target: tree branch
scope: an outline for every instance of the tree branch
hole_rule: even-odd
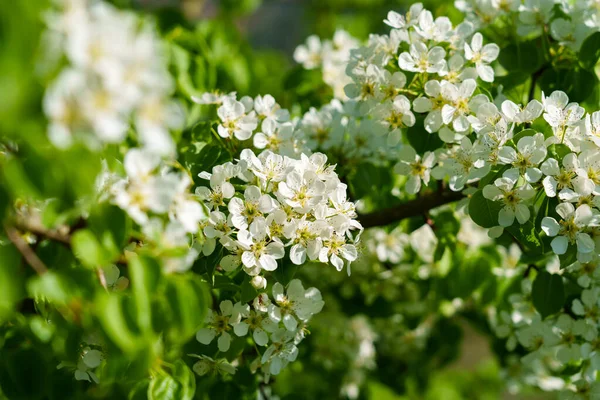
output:
[[[51,230],[46,228],[39,223],[28,219],[18,218],[20,219],[15,220],[13,224],[15,228],[21,231],[25,232],[29,232],[41,238],[44,238],[60,242],[70,247],[71,236],[69,232],[69,228],[66,226],[67,232],[62,232],[59,230]]]
[[[437,192],[432,191],[423,193],[421,197],[392,207],[366,214],[359,214],[358,219],[364,228],[389,225],[389,224],[400,221],[407,218],[423,215],[428,211],[437,207],[457,201],[466,196],[460,192],[447,191]]]
[[[26,261],[31,267],[38,275],[42,275],[48,272],[48,270],[46,266],[31,248],[27,242],[22,238],[20,234],[15,228],[6,226],[5,229],[9,240],[14,244],[17,249],[22,255]]]

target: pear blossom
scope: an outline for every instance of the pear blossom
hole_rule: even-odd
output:
[[[406,189],[408,193],[414,194],[419,192],[421,187],[421,182],[427,185],[430,179],[430,173],[431,169],[435,163],[435,154],[431,152],[426,152],[423,157],[419,156],[411,146],[405,146],[400,151],[399,158],[399,162],[394,168],[395,172],[402,175],[409,176],[409,178],[406,184]]]
[[[248,139],[252,136],[252,132],[257,128],[258,122],[254,111],[248,111],[243,102],[227,97],[223,100],[223,104],[217,109],[217,113],[222,123],[217,128],[219,135],[224,138],[229,138],[234,137],[239,140],[244,140]]]
[[[440,73],[446,68],[446,62],[444,59],[446,52],[442,47],[438,46],[428,49],[426,45],[420,42],[417,42],[410,45],[410,52],[405,52],[400,54],[398,63],[400,68],[407,71],[425,73]]]
[[[495,61],[499,53],[499,47],[493,43],[487,44],[483,47],[483,36],[478,32],[472,36],[471,44],[465,43],[465,58],[475,64],[478,75],[484,82],[493,82],[494,78],[494,70],[488,65],[492,62]]]
[[[595,246],[594,242],[588,233],[585,233],[585,229],[591,224],[595,224],[595,219],[589,206],[585,205],[581,205],[577,209],[570,203],[561,203],[556,207],[556,211],[562,219],[559,223],[552,217],[544,217],[542,220],[542,229],[547,236],[554,237],[551,243],[552,248],[555,253],[559,255],[566,253],[569,244],[576,244],[578,252],[578,257],[590,253],[594,250]]]
[[[520,224],[523,224],[529,220],[531,214],[529,209],[525,202],[535,196],[535,191],[530,187],[525,186],[520,188],[516,187],[517,181],[516,177],[506,173],[504,176],[495,180],[493,185],[486,185],[483,190],[483,194],[485,198],[496,201],[501,201],[503,206],[498,215],[498,222],[500,226],[507,227],[513,224],[515,217]]]
[[[287,290],[278,282],[274,284],[272,291],[274,301],[269,307],[268,313],[270,318],[277,323],[282,321],[285,327],[289,331],[295,331],[298,325],[298,321],[306,321],[313,315],[321,311],[324,304],[322,300],[320,291],[315,288],[310,288],[305,290],[300,280],[294,278],[288,285]]]
[[[207,345],[211,343],[214,338],[218,336],[218,349],[222,352],[229,350],[231,342],[231,336],[229,332],[232,328],[231,324],[237,324],[240,320],[242,316],[238,313],[234,313],[234,304],[229,300],[224,300],[219,304],[220,313],[216,313],[209,309],[206,316],[205,321],[207,327],[200,329],[196,334],[196,339],[201,343]]]

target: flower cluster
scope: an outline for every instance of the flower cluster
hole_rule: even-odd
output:
[[[235,93],[225,94],[205,93],[200,96],[191,98],[195,103],[206,105],[218,105],[217,114],[219,121],[216,131],[219,137],[229,141],[243,142],[252,139],[253,147],[260,150],[267,149],[275,153],[292,157],[296,157],[308,151],[304,145],[304,140],[299,135],[296,124],[290,120],[289,111],[280,107],[271,95],[258,96],[254,99],[246,95],[238,100]]]
[[[293,279],[286,289],[278,282],[273,285],[272,292],[272,302],[266,292],[261,293],[253,300],[252,305],[240,303],[233,304],[230,300],[222,301],[219,306],[220,312],[216,313],[210,309],[206,319],[206,327],[198,331],[196,337],[200,343],[208,345],[217,337],[219,351],[226,352],[230,349],[231,338],[231,331],[238,337],[244,337],[250,333],[255,344],[267,349],[251,364],[254,370],[261,368],[266,376],[276,375],[290,362],[294,362],[298,354],[297,345],[304,339],[306,322],[315,314],[320,312],[324,304],[319,290],[315,288],[305,289],[299,279]]]
[[[303,65],[304,68],[309,69],[322,68],[323,81],[333,89],[334,97],[338,99],[346,99],[344,91],[344,86],[350,81],[345,72],[346,65],[350,55],[350,50],[359,47],[359,41],[351,36],[348,32],[338,28],[331,40],[321,40],[318,36],[314,35],[307,38],[306,43],[297,47],[294,53],[294,60]]]
[[[572,312],[560,312],[544,319],[536,312],[532,302],[532,281],[527,279],[522,281],[521,292],[510,295],[509,300],[510,308],[499,310],[493,309],[490,315],[491,324],[498,336],[505,339],[507,350],[512,351],[520,344],[526,351],[526,355],[521,358],[510,390],[516,392],[523,386],[536,386],[545,391],[560,391],[563,399],[596,398],[600,393],[600,387],[596,380],[597,372],[600,367],[598,355],[599,306],[598,299],[600,292],[597,255],[594,260],[588,263],[576,263],[558,274],[575,278],[583,290],[578,298],[574,299],[570,305]],[[558,271],[557,260],[548,264],[547,269],[555,273]],[[582,366],[571,372],[564,368],[568,365]]]
[[[53,50],[66,56],[67,64],[44,95],[44,111],[49,120],[48,136],[57,147],[67,147],[78,140],[95,149],[105,143],[121,143],[126,137],[133,121],[140,145],[152,151],[164,155],[172,155],[175,151],[175,145],[168,130],[181,128],[183,121],[183,111],[169,97],[174,85],[161,55],[161,45],[152,25],[130,13],[118,10],[106,3],[83,0],[69,0],[61,3],[61,9],[47,15],[48,35],[55,45]]]
[[[572,3],[553,0],[542,0],[508,1],[504,2],[483,0],[457,0],[455,4],[479,30],[491,24],[505,24],[515,28],[519,36],[530,38],[548,34],[562,46],[578,51],[583,41],[592,33],[600,29],[600,12],[593,1],[577,1]]]
[[[444,142],[456,142],[468,134],[473,123],[468,117],[475,114],[481,105],[490,101],[485,94],[476,94],[477,81],[493,82],[495,73],[490,65],[498,57],[499,49],[496,44],[484,44],[482,34],[474,32],[473,24],[465,21],[454,28],[446,16],[434,19],[431,12],[418,3],[411,7],[405,17],[391,10],[385,23],[393,28],[389,35],[371,35],[365,45],[351,50],[345,71],[352,81],[343,88],[348,98],[343,104],[333,102],[319,110],[310,110],[303,118],[303,122],[309,118],[310,126],[317,127],[307,136],[316,138],[312,143],[307,139],[307,145],[311,150],[319,149],[342,155],[341,159],[377,161],[397,159],[398,148],[403,134],[413,127],[419,136],[427,134],[417,129],[423,126],[428,133],[437,133]],[[430,171],[435,159],[433,153],[422,160],[402,160],[417,164],[407,170],[400,165],[399,172],[413,176],[411,182],[412,192],[417,189],[417,182],[428,183]],[[424,116],[424,121],[414,113]]]
[[[196,234],[200,230],[201,222],[207,219],[207,212],[190,191],[192,181],[188,174],[173,170],[155,153],[140,149],[131,149],[125,156],[123,165],[127,176],[117,180],[109,186],[110,200],[125,211],[141,227],[146,239],[160,250],[180,248],[186,250],[181,257],[168,257],[164,260],[167,271],[182,271],[188,269],[199,253],[198,249],[189,247],[190,238],[188,234]]]
[[[208,180],[209,186],[197,187],[196,194],[211,211],[208,220],[204,224],[203,232],[208,240],[217,241],[230,253],[222,259],[221,265],[224,270],[233,271],[241,265],[250,276],[256,276],[265,271],[275,271],[278,267],[278,260],[285,258],[285,247],[289,248],[288,260],[297,265],[304,264],[307,260],[333,264],[338,271],[356,259],[357,253],[354,243],[359,237],[353,231],[362,231],[362,226],[357,222],[354,204],[346,199],[346,185],[341,183],[334,171],[334,166],[327,165],[327,157],[319,153],[295,159],[265,151],[256,156],[250,149],[244,149],[241,154],[239,162],[215,166],[211,173],[203,172],[200,177]]]

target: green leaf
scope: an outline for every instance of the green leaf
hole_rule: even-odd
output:
[[[516,42],[505,47],[503,47],[498,57],[499,62],[509,73],[509,75],[519,72],[525,75],[530,75],[541,67],[543,60],[540,49],[540,44],[538,40],[531,40],[533,41],[521,42]]]
[[[133,255],[128,259],[128,263],[131,280],[131,286],[136,306],[137,322],[142,331],[150,331],[152,328],[152,316],[151,297],[156,291],[161,273],[160,266],[157,261],[149,257],[141,255]]]
[[[190,400],[194,397],[196,386],[195,378],[193,373],[183,361],[179,360],[174,363],[172,370],[172,376],[165,373],[159,374],[155,378],[151,380],[148,389],[148,399],[153,400]]]
[[[11,316],[14,311],[15,305],[22,297],[24,293],[24,275],[21,266],[21,256],[17,249],[11,245],[0,245],[0,324]]]
[[[427,151],[433,151],[443,146],[444,142],[440,139],[438,134],[434,133],[433,134],[426,131],[424,127],[424,118],[419,117],[415,125],[406,129],[405,134],[408,141],[418,154],[423,154]]]
[[[523,246],[525,251],[529,256],[540,255],[544,254],[544,246],[538,236],[538,231],[532,221],[528,220],[525,224],[518,224],[506,228],[507,231],[512,234],[519,243]]]
[[[514,142],[515,146],[521,138],[529,136],[534,136],[538,132],[533,129],[525,129],[521,131],[514,135],[512,141]]]
[[[51,367],[43,353],[33,348],[15,349],[10,350],[5,348],[0,351],[0,387],[9,400],[30,400],[41,399],[47,393],[48,377],[48,373]]]
[[[576,246],[569,244],[567,251],[563,254],[559,256],[560,266],[561,268],[565,268],[571,265],[577,261],[577,251]]]
[[[71,243],[74,254],[80,260],[82,264],[88,267],[93,268],[104,266],[110,262],[110,259],[96,237],[93,232],[87,229],[82,229],[75,232],[72,236]]]
[[[551,157],[557,160],[561,160],[568,154],[572,152],[571,149],[567,146],[563,144],[553,144],[549,146],[548,147],[548,152]]]
[[[169,333],[171,341],[179,343],[185,343],[194,335],[201,326],[204,320],[209,300],[209,294],[204,283],[196,276],[192,274],[181,276],[176,276],[170,277],[166,287],[165,295],[169,311],[168,325],[166,328]]]
[[[576,68],[568,69],[560,68],[562,69],[547,69],[542,74],[538,82],[542,90],[548,94],[556,90],[565,91],[569,98],[569,101],[581,103],[587,99],[593,92],[598,80],[597,76],[593,72],[583,69]]]
[[[110,252],[113,257],[118,256],[122,247],[126,244],[129,237],[129,231],[131,228],[131,221],[122,209],[114,205],[106,203],[93,208],[87,220],[89,229],[99,238],[106,250]]]
[[[299,266],[288,261],[289,262],[282,262],[275,271],[272,272],[272,273],[276,280],[284,286],[288,286],[287,285],[294,277],[299,267]]]
[[[469,214],[474,222],[478,225],[485,228],[490,228],[498,225],[498,214],[502,207],[500,203],[486,199],[483,195],[482,190],[479,190],[473,194],[469,202]]]
[[[208,281],[212,286],[214,272],[216,268],[219,264],[223,256],[225,250],[221,244],[217,243],[214,251],[208,256],[201,255],[194,263],[192,267],[193,271],[199,274],[206,275]]]
[[[242,284],[241,285],[241,300],[239,300],[243,303],[247,303],[255,299],[258,294],[258,291],[254,288],[250,282],[250,276],[246,275]]]
[[[556,274],[550,274],[542,269],[538,273],[532,287],[532,301],[535,308],[541,315],[544,318],[561,310],[564,304],[565,297],[564,288],[562,277]]]
[[[579,61],[582,67],[589,70],[593,70],[595,66],[600,58],[600,32],[595,32],[584,40],[579,51]]]
[[[139,330],[135,327],[136,322],[130,312],[135,307],[131,307],[132,299],[119,293],[104,293],[101,297],[97,298],[96,302],[100,310],[98,317],[107,336],[123,351],[127,353],[135,352],[143,348],[147,344],[140,335]]]

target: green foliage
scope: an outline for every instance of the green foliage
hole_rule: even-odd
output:
[[[471,197],[469,204],[469,214],[475,223],[484,228],[490,228],[498,225],[498,214],[501,208],[500,203],[486,199],[483,195],[482,190],[477,190]]]
[[[533,303],[537,311],[544,317],[555,313],[561,310],[563,306],[565,298],[564,286],[562,278],[556,274],[551,274],[545,271],[539,271],[532,286],[532,297]]]

